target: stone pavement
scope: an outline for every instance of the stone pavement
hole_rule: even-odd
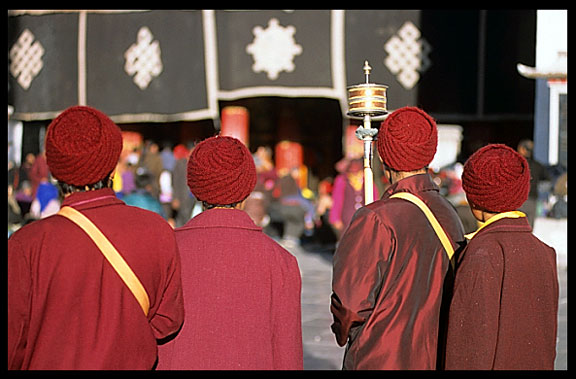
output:
[[[305,370],[341,370],[344,349],[338,346],[330,329],[332,318],[329,308],[331,291],[332,251],[317,251],[311,252],[299,247],[288,247],[298,260],[302,278],[302,326]],[[535,227],[535,234],[545,242],[554,247],[558,254],[558,269],[560,289],[558,324],[557,355],[555,366],[555,370],[567,370],[567,261],[566,257],[567,249],[567,233],[566,220],[561,221],[555,220],[545,221],[537,220]]]
[[[304,370],[324,370],[341,369],[344,349],[338,346],[330,327],[333,319],[329,309],[330,303],[332,272],[332,254],[328,252],[309,252],[297,247],[289,249],[297,258],[302,278],[302,324],[304,359]]]
[[[558,277],[560,290],[559,298],[558,321],[557,346],[557,355],[555,365],[555,370],[567,370],[567,270],[568,232],[567,219],[536,218],[534,226],[534,234],[541,240],[556,250],[557,257]]]
[[[558,319],[557,348],[556,346],[557,354],[555,365],[555,370],[567,370],[567,296],[567,267],[559,267],[558,272],[560,288]]]

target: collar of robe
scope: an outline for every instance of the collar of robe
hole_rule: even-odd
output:
[[[487,226],[501,219],[506,218],[515,218],[526,217],[526,216],[523,212],[517,211],[507,211],[509,212],[505,212],[497,214],[484,223],[474,232],[465,235],[466,240],[471,240],[478,232]]]

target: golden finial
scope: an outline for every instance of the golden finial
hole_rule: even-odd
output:
[[[368,62],[368,60],[365,60],[364,66],[363,68],[367,85],[369,82],[369,76],[372,68],[371,67]]]

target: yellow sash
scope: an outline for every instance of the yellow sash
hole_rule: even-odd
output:
[[[473,238],[479,231],[488,225],[494,222],[504,218],[515,218],[526,217],[526,216],[523,212],[517,211],[510,211],[506,212],[500,213],[492,217],[484,223],[474,232],[465,235],[465,238],[469,240]]]
[[[82,228],[98,247],[102,253],[131,291],[140,305],[146,317],[150,308],[149,298],[145,289],[135,274],[120,254],[107,238],[102,233],[89,219],[80,212],[69,206],[63,206],[58,213],[58,214],[69,219]]]
[[[390,196],[390,198],[401,198],[409,201],[415,204],[421,209],[428,219],[430,223],[434,229],[444,248],[445,249],[449,259],[451,261],[454,254],[454,250],[450,241],[448,237],[443,229],[427,205],[418,197],[410,193],[406,192],[399,192]]]

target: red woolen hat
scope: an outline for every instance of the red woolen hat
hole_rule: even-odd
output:
[[[114,170],[118,162],[123,145],[121,132],[118,126],[103,113],[93,108],[85,106],[74,106],[67,109],[51,122],[48,128],[45,141],[46,158],[49,169],[54,178],[69,185],[82,186],[96,183],[102,180]]]
[[[390,168],[397,171],[412,171],[424,168],[432,161],[436,152],[438,135],[436,123],[427,113],[416,107],[403,107],[391,113],[381,125],[378,135],[377,144],[378,151],[385,165]]]
[[[462,176],[462,186],[469,202],[476,207],[489,212],[498,213],[516,210],[527,200],[530,187],[530,173],[528,161],[513,149],[503,144],[490,144],[476,151],[465,163]]]
[[[227,136],[217,136],[208,138],[195,146],[189,158],[187,175],[188,185],[191,191],[197,199],[215,205],[226,205],[240,202],[249,196],[256,184],[257,176],[254,160],[246,146],[238,139]]]

